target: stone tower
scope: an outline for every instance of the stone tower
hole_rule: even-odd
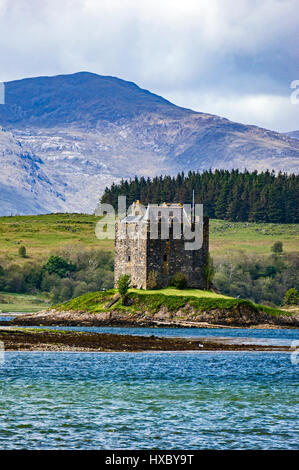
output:
[[[205,288],[206,284],[204,272],[204,267],[208,261],[209,245],[209,217],[202,217],[202,245],[197,249],[186,249],[186,229],[193,231],[194,227],[192,220],[192,216],[188,216],[182,204],[149,205],[146,209],[138,201],[133,203],[131,213],[122,219],[116,221],[115,228],[115,284],[121,275],[126,274],[131,276],[132,287],[147,289],[150,272],[154,272],[159,286],[168,287],[174,274],[181,272],[186,276],[188,288]]]

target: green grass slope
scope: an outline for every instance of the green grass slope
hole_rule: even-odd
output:
[[[37,312],[46,308],[49,306],[49,300],[46,296],[42,294],[34,295],[25,294],[7,293],[2,292],[0,295],[0,313],[21,312],[25,313],[29,312],[32,313]]]
[[[113,240],[97,240],[95,233],[95,227],[100,217],[86,214],[50,214],[47,215],[0,217],[0,258],[8,262],[14,262],[21,264],[29,260],[34,261],[46,261],[50,254],[54,251],[71,245],[74,250],[83,246],[89,248],[97,248],[107,250],[113,250],[114,244]],[[270,249],[274,242],[279,240],[283,242],[285,252],[299,251],[299,235],[298,226],[293,224],[261,224],[240,222],[236,223],[219,220],[210,220],[210,249],[212,256],[220,256],[231,250],[241,250],[246,253],[253,252],[266,255],[270,253]],[[21,245],[25,245],[28,257],[23,259],[18,256],[18,250]]]
[[[196,289],[180,290],[171,288],[159,290],[144,290],[130,289],[129,298],[133,301],[132,305],[127,306],[123,306],[119,300],[109,308],[107,305],[114,297],[117,291],[113,289],[103,292],[97,292],[89,293],[57,306],[55,308],[62,311],[81,311],[95,313],[99,313],[111,310],[117,310],[126,311],[131,314],[143,311],[149,311],[154,314],[164,307],[169,311],[175,312],[189,305],[199,312],[217,309],[231,309],[240,305],[247,305],[257,312],[259,311],[274,315],[291,315],[291,314],[279,309],[263,306],[244,299],[238,299],[217,294],[211,291],[201,291]]]

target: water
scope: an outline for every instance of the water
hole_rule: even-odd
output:
[[[230,342],[236,342],[244,344],[274,345],[281,346],[290,346],[293,340],[299,340],[299,329],[259,329],[237,328],[170,328],[154,327],[150,328],[142,327],[83,327],[47,326],[46,329],[51,329],[68,331],[83,331],[97,333],[109,333],[148,336],[153,335],[167,337],[184,337],[218,339],[223,338],[230,339]]]
[[[4,364],[0,365],[0,449],[249,449],[298,449],[298,366],[292,364],[288,353],[241,352],[117,353],[6,352]]]
[[[1,322],[4,321],[9,321],[14,319],[15,317],[16,316],[8,315],[2,315],[4,314],[0,315],[0,324],[1,326]]]

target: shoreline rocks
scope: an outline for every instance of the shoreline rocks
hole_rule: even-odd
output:
[[[54,330],[38,329],[6,328],[0,329],[0,339],[4,344],[5,351],[68,351],[111,352],[136,352],[159,351],[272,351],[290,351],[290,348],[286,346],[279,346],[251,344],[243,344],[229,343],[224,341],[207,339],[200,338],[200,343],[199,339],[189,338],[180,338],[160,337],[153,335],[149,336],[125,335]]]
[[[47,310],[32,314],[26,314],[8,322],[1,322],[2,325],[51,326],[112,326],[135,327],[151,327],[157,326],[186,328],[191,327],[233,328],[237,327],[260,328],[299,328],[299,315],[273,315],[255,310],[249,306],[241,304],[235,307],[228,309],[217,308],[207,312],[206,311],[200,312],[189,306],[186,308],[177,310],[176,312],[170,311],[165,307],[160,308],[158,312],[154,313],[147,311],[133,312],[135,313],[117,310],[106,311],[98,313],[82,311],[66,311],[55,309]]]

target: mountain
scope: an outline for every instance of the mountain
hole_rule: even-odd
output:
[[[11,133],[0,128],[0,163],[1,167],[0,178],[0,211],[1,215],[21,214],[28,214],[49,211],[54,207],[61,211],[67,210],[63,195],[54,189],[52,184],[43,170],[44,165],[41,159],[24,149],[22,145]]]
[[[292,138],[299,139],[299,130],[295,131],[288,132],[285,134]]]
[[[85,72],[68,75],[31,78],[5,83],[5,105],[0,105],[0,125],[11,133],[10,138],[23,150],[10,154],[9,142],[6,153],[4,142],[0,166],[0,172],[4,179],[8,170],[8,159],[18,161],[18,175],[13,196],[5,186],[1,186],[2,204],[1,213],[14,212],[26,213],[29,209],[32,213],[66,210],[80,212],[92,212],[104,188],[114,181],[136,175],[153,176],[157,174],[174,174],[180,171],[201,170],[209,168],[272,169],[291,172],[297,172],[299,159],[299,142],[292,137],[255,126],[239,124],[224,118],[179,107],[159,96],[142,89],[133,83],[113,77],[101,76]],[[19,198],[18,193],[23,194],[22,180],[27,182],[30,199]],[[24,155],[30,156],[35,169],[22,166]]]

